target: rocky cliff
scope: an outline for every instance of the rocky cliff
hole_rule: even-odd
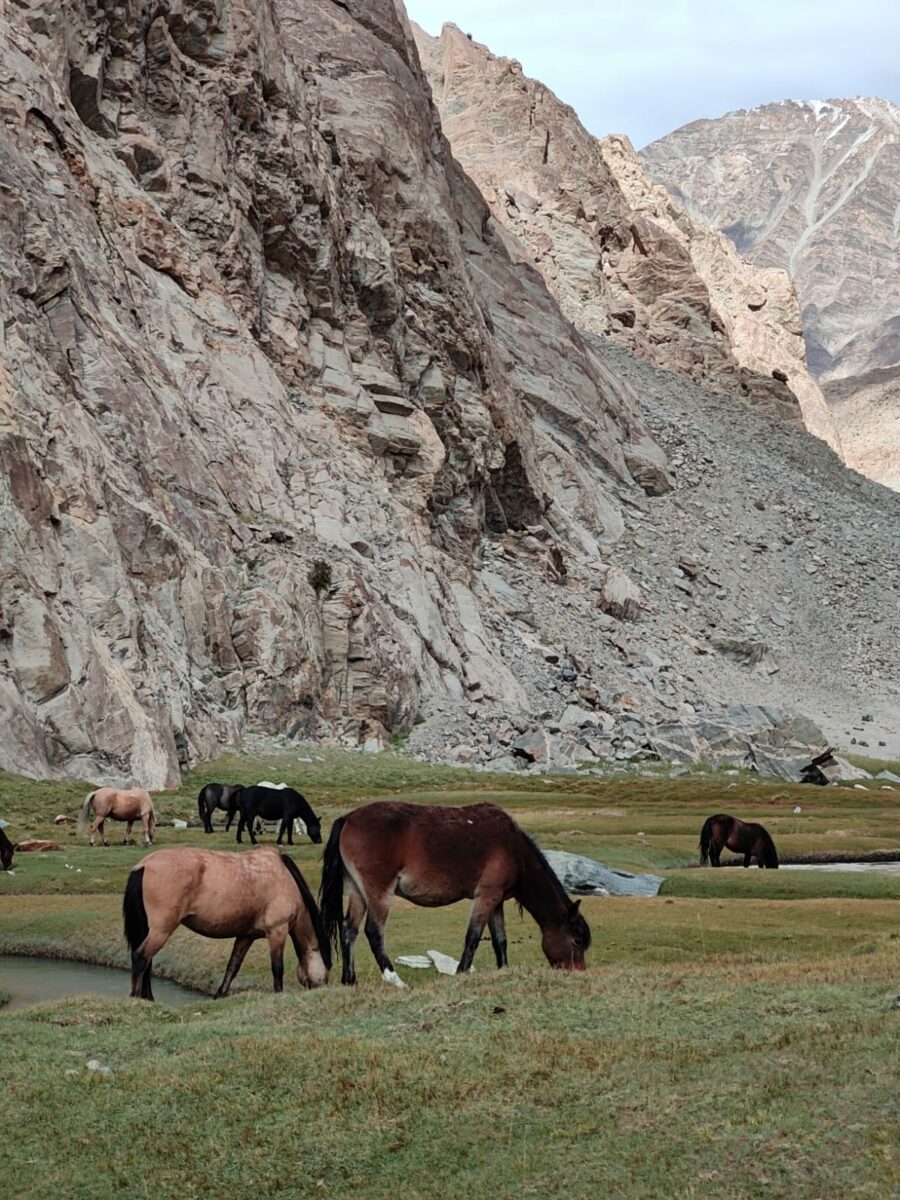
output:
[[[808,428],[840,452],[838,433],[821,393],[806,368],[798,304],[785,271],[749,266],[720,232],[694,219],[649,177],[626,137],[596,138],[585,130],[574,111],[540,83],[525,76],[516,61],[496,56],[449,23],[435,39],[414,25],[417,43],[452,151],[479,186],[499,224],[511,232],[574,324],[591,333],[606,335],[652,361],[715,390],[741,398],[782,419],[802,418]]]
[[[486,629],[473,590],[473,559],[483,535],[539,524],[567,554],[594,556],[623,531],[623,504],[669,486],[664,456],[647,434],[627,389],[593,358],[532,269],[510,257],[479,194],[452,159],[439,128],[405,17],[390,0],[153,0],[122,6],[34,0],[5,7],[0,26],[0,717],[0,767],[171,785],[182,766],[251,728],[368,736],[411,726],[423,696],[521,706],[525,695]]]
[[[900,411],[896,404],[896,369],[900,363],[900,108],[885,100],[859,98],[852,100],[782,102],[692,123],[645,148],[641,156],[649,172],[695,215],[727,232],[741,254],[760,266],[788,268],[800,298],[810,366],[831,401],[849,463],[873,478],[900,489]]]
[[[820,441],[764,412],[770,401],[794,407],[788,391],[711,395],[569,322],[515,235],[498,221],[450,153],[405,18],[390,0],[137,0],[128,6],[40,1],[6,7],[0,25],[0,575],[0,768],[169,785],[183,766],[252,731],[369,741],[411,726],[458,749],[471,727],[492,756],[506,739],[502,721],[523,732],[577,705],[606,731],[587,754],[630,756],[633,728],[676,721],[721,700],[803,708],[848,742],[863,711],[869,738],[900,727],[896,682],[897,497],[847,471]]]

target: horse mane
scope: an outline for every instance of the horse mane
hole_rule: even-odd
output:
[[[571,908],[573,903],[568,893],[535,839],[520,828],[518,829],[530,853],[530,857],[535,860],[540,870],[542,878],[549,886],[554,895],[563,902],[567,910]],[[591,940],[589,925],[584,921],[584,949],[588,950]],[[517,898],[516,902],[521,913],[523,906],[521,900]],[[522,866],[526,865],[526,856],[522,855]]]
[[[325,927],[320,910],[305,879],[294,861],[287,854],[279,854],[282,863],[295,882],[312,921],[319,947],[319,952],[326,967],[330,969],[332,965],[331,942],[326,933]]]
[[[765,858],[765,867],[771,867],[778,866],[778,855],[773,839],[765,827],[757,823],[758,828],[766,849]]]

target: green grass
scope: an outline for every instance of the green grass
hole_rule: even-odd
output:
[[[402,994],[380,983],[364,938],[358,944],[359,987],[299,993],[290,956],[285,995],[273,997],[265,946],[252,948],[229,1001],[171,1009],[128,1001],[78,999],[0,1015],[4,1070],[0,1101],[0,1177],[15,1200],[198,1197],[461,1198],[540,1197],[693,1200],[703,1197],[879,1200],[898,1191],[894,1147],[900,880],[883,874],[695,869],[699,826],[718,809],[767,824],[782,854],[897,847],[899,794],[878,790],[798,788],[730,776],[585,778],[485,775],[413,762],[398,754],[368,755],[313,750],[313,764],[284,753],[255,759],[236,754],[193,774],[180,791],[155,798],[162,821],[191,816],[203,782],[285,778],[298,783],[325,821],[370,797],[396,794],[421,803],[500,802],[544,844],[667,876],[656,899],[588,898],[582,904],[595,936],[584,976],[553,973],[544,964],[534,923],[508,912],[511,970],[497,973],[487,943],[479,949],[474,976],[457,980],[399,967],[411,987]],[[119,895],[141,848],[90,848],[52,821],[57,811],[74,814],[87,788],[0,778],[0,809],[14,837],[56,837],[61,853],[17,856],[15,877],[0,875],[0,951],[44,954],[125,966]],[[459,955],[469,906],[425,911],[396,901],[386,930],[392,956],[435,948]],[[230,946],[179,930],[156,961],[159,972],[208,994],[219,984]],[[160,826],[158,843],[232,847],[232,836]],[[318,882],[320,849],[301,838],[293,854],[314,887]],[[85,1070],[91,1057],[113,1067],[108,1077]]]

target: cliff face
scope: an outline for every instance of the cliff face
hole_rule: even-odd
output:
[[[900,108],[886,100],[862,99],[779,103],[690,124],[647,147],[640,155],[648,171],[695,214],[726,232],[743,255],[760,266],[788,268],[800,299],[810,366],[832,404],[850,465],[884,483],[900,489],[900,415],[892,402],[896,395],[895,369],[900,365],[900,248],[897,199],[900,176]]]
[[[9,7],[0,25],[0,645],[0,767],[171,785],[182,766],[250,728],[368,733],[410,726],[424,696],[524,702],[472,592],[472,559],[483,533],[522,529],[540,520],[566,554],[590,556],[622,534],[622,502],[669,487],[664,456],[645,432],[627,391],[595,360],[530,267],[510,257],[477,191],[452,160],[440,130],[404,18],[390,0],[272,0],[138,0],[127,6],[48,2]],[[320,558],[331,567],[331,583],[314,590],[309,569]]]
[[[496,56],[449,24],[437,39],[413,27],[421,55],[452,151],[479,186],[496,220],[514,235],[523,255],[537,267],[565,314],[582,330],[611,337],[651,361],[711,388],[742,399],[781,419],[798,419],[840,453],[839,438],[823,396],[806,368],[798,305],[785,271],[752,267],[741,258],[725,235],[694,219],[650,179],[626,137],[595,138],[584,129],[574,112],[540,83],[525,77],[518,62]]]

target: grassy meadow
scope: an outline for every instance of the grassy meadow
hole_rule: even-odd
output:
[[[666,877],[658,898],[587,898],[582,903],[594,935],[586,974],[568,976],[547,969],[532,920],[507,913],[511,968],[497,973],[486,941],[468,979],[398,967],[410,988],[402,993],[381,983],[364,938],[357,943],[358,988],[299,992],[288,950],[285,995],[272,996],[266,946],[252,948],[229,1000],[172,1008],[129,1001],[124,974],[122,999],[75,998],[0,1015],[4,1089],[0,1090],[0,1181],[10,1197],[261,1197],[463,1198],[552,1197],[880,1199],[898,1192],[896,1158],[900,878],[871,872],[696,870],[698,833],[704,817],[721,810],[767,825],[782,855],[896,849],[900,844],[900,793],[879,787],[822,789],[763,783],[746,776],[499,776],[420,764],[399,754],[364,755],[315,749],[225,758],[192,774],[180,790],[155,797],[160,822],[196,817],[196,793],[205,782],[281,779],[298,784],[327,824],[365,799],[394,795],[423,803],[500,802],[543,844]],[[110,848],[90,848],[54,816],[76,814],[87,788],[0,776],[0,809],[12,838],[52,837],[62,851],[17,857],[14,875],[0,875],[0,950],[126,965],[119,901],[127,872],[145,851],[119,844],[124,827],[109,823]],[[386,929],[388,953],[461,952],[467,905],[428,911],[397,901]],[[230,947],[180,930],[156,961],[157,971],[208,995],[221,979]],[[233,848],[233,836],[160,824],[157,843]],[[318,886],[320,849],[300,838],[292,853],[313,886]],[[85,1068],[92,1058],[112,1068],[108,1076]]]

